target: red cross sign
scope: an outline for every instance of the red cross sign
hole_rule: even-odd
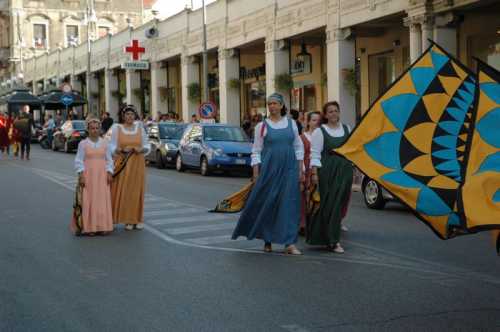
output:
[[[132,40],[132,46],[128,46],[125,48],[125,52],[130,53],[132,53],[132,60],[138,60],[140,59],[140,55],[141,53],[145,53],[145,48],[139,46],[139,41],[137,40]]]

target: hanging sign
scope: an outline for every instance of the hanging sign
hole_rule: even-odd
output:
[[[71,94],[67,93],[63,93],[60,98],[60,102],[67,107],[72,104],[73,104],[74,100],[74,96]]]
[[[212,102],[204,102],[199,106],[198,113],[201,119],[215,119],[217,112],[217,106]]]
[[[137,61],[140,60],[141,54],[144,53],[145,53],[145,48],[140,46],[139,45],[139,41],[134,39],[133,41],[132,39],[132,45],[130,46],[125,47],[125,52],[131,54],[131,58],[133,61]]]
[[[123,63],[122,62],[121,67],[122,69],[139,70],[148,70],[149,68],[149,62],[147,61],[128,61]]]

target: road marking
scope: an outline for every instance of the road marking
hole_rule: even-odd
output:
[[[177,209],[172,209],[164,211],[153,211],[147,215],[148,217],[159,216],[165,216],[184,215],[188,214],[205,212],[207,212],[198,208],[175,208]]]
[[[224,223],[222,224],[202,225],[189,227],[169,228],[165,229],[167,233],[171,234],[172,235],[178,235],[194,233],[210,231],[219,230],[234,229],[235,226],[234,223]]]
[[[227,216],[208,215],[196,215],[190,216],[180,217],[165,219],[158,219],[154,221],[148,220],[148,222],[157,226],[162,225],[181,223],[202,222],[208,222],[219,221],[230,220],[231,218]]]
[[[232,242],[233,243],[247,241],[249,241],[245,238],[239,238],[234,240],[232,239],[230,233],[225,235],[216,236],[191,238],[183,239],[186,241],[202,245],[217,244]]]
[[[500,279],[486,274],[478,273],[468,270],[409,256],[401,255],[395,252],[375,248],[364,244],[351,241],[345,241],[346,243],[366,249],[379,251],[380,256],[380,260],[369,260],[352,258],[347,254],[343,256],[339,255],[301,256],[293,258],[297,261],[303,261],[313,259],[317,260],[341,262],[352,264],[356,264],[374,266],[381,268],[388,268],[419,273],[414,277],[419,277],[423,275],[434,276],[441,278],[461,279],[467,281],[478,281],[498,285],[500,284]],[[277,252],[269,253],[265,253],[261,250],[221,247],[198,244],[193,242],[194,238],[188,240],[179,240],[164,233],[167,229],[163,231],[149,225],[147,220],[144,229],[164,241],[173,244],[189,247],[227,252],[234,252],[282,256],[283,254]],[[53,176],[54,172],[18,164],[16,162],[15,167],[21,167],[41,176],[46,179],[74,192],[74,187],[58,179]],[[175,202],[161,197],[148,194],[148,200],[152,201]],[[401,264],[403,256],[413,261],[411,264]],[[236,225],[232,223],[226,223],[224,229],[232,228]],[[205,211],[198,206],[177,202],[186,206],[196,207],[196,209]],[[61,179],[75,179],[70,175],[58,177]],[[193,233],[187,229],[194,229],[191,227],[186,227],[187,234]],[[400,258],[395,261],[391,262],[391,258]]]
[[[285,325],[279,326],[282,328],[288,331],[293,332],[310,332],[310,330],[306,329],[303,327],[299,325],[295,324],[290,324],[292,325]]]

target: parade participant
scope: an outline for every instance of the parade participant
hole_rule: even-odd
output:
[[[253,180],[255,184],[247,201],[231,239],[236,239],[240,236],[245,236],[250,240],[256,238],[264,240],[264,251],[271,252],[273,243],[285,245],[285,253],[300,256],[301,252],[294,246],[297,240],[300,217],[300,200],[299,183],[302,177],[303,146],[294,121],[282,116],[281,111],[284,104],[283,98],[280,94],[274,93],[268,97],[269,118],[258,124],[255,129],[255,137],[252,152]]]
[[[137,114],[135,107],[131,105],[126,105],[121,112],[121,117],[123,120],[123,124],[117,124],[113,125],[110,145],[112,153],[115,154],[115,173],[112,185],[113,219],[115,223],[125,224],[125,230],[139,229],[143,229],[143,217],[145,186],[145,154],[149,153],[150,149],[146,132],[141,121],[135,121]]]
[[[96,118],[92,118],[87,121],[88,138],[79,143],[77,154],[75,158],[75,168],[79,178],[77,191],[77,195],[81,194],[81,213],[74,213],[72,225],[72,230],[77,234],[86,234],[91,236],[96,234],[101,234],[105,235],[113,230],[111,194],[110,188],[114,166],[111,151],[106,141],[100,137],[101,125],[100,121]]]
[[[10,154],[11,150],[12,152],[13,157],[17,158],[19,155],[19,142],[20,142],[18,130],[14,127],[14,122],[19,119],[19,115],[14,118],[11,113],[7,116],[6,123],[6,128],[8,135],[9,140],[9,144],[7,147],[7,154]]]
[[[338,253],[345,253],[340,243],[341,223],[342,217],[350,196],[353,174],[352,164],[347,160],[330,152],[345,142],[349,135],[350,128],[340,122],[340,108],[338,102],[327,102],[323,107],[322,115],[326,123],[322,125],[313,132],[311,148],[312,184],[319,184],[320,204],[319,210],[313,215],[308,223],[306,233],[308,245],[326,245],[328,250]]]
[[[0,150],[2,155],[5,156],[8,152],[9,144],[10,144],[8,135],[7,124],[7,119],[3,113],[0,113]]]
[[[304,147],[304,180],[301,190],[302,194],[301,201],[301,214],[300,229],[299,234],[305,234],[306,219],[307,213],[307,206],[306,206],[312,191],[311,184],[311,170],[310,166],[311,154],[311,147],[312,135],[315,129],[320,126],[321,116],[319,112],[309,112],[306,118],[305,129],[300,136],[302,140]]]
[[[22,161],[26,156],[26,160],[30,160],[30,151],[32,131],[32,123],[28,113],[23,113],[20,114],[19,118],[15,121],[13,126],[15,130],[14,137],[15,141],[20,143],[21,159]]]

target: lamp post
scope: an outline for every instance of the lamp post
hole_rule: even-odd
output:
[[[94,0],[87,0],[87,43],[87,59],[86,82],[86,87],[87,109],[87,113],[92,112],[92,104],[90,88],[91,72],[91,43],[93,36],[90,35],[93,34],[93,26],[97,21],[97,20],[94,8]]]
[[[202,55],[203,65],[203,84],[204,88],[203,99],[204,102],[208,101],[209,97],[208,84],[208,69],[207,48],[207,44],[206,21],[206,13],[205,2],[206,1],[202,0],[202,6],[203,28],[203,51]]]

